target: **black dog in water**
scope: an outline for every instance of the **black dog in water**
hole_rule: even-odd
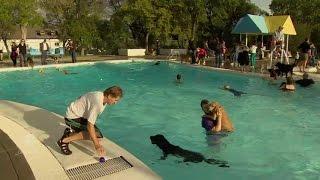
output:
[[[203,161],[210,164],[216,164],[220,166],[218,167],[229,167],[228,163],[225,161],[218,160],[214,159],[206,159],[202,154],[183,149],[181,147],[173,145],[162,135],[160,134],[154,136],[150,136],[150,139],[152,144],[156,144],[163,152],[163,157],[162,155],[161,159],[166,159],[169,154],[171,154],[175,156],[184,158],[183,162],[189,162],[198,163]]]
[[[160,65],[160,61],[158,61],[154,64],[152,65]]]

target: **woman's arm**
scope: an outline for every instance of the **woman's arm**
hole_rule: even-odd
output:
[[[216,118],[215,118],[217,121],[216,127],[215,125],[212,129],[213,132],[220,132],[221,131],[221,127],[222,123],[221,124],[222,117],[222,113],[220,109],[219,109],[217,113],[216,114]]]

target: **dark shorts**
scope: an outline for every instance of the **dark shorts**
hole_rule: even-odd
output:
[[[87,129],[88,120],[82,117],[81,118],[71,119],[65,118],[65,121],[66,125],[67,125],[73,130],[77,133],[83,131],[87,131],[85,132],[89,131]],[[97,126],[95,125],[94,125],[97,137],[99,138],[103,138],[103,136],[101,132]]]
[[[3,53],[3,50],[0,50],[0,54]]]

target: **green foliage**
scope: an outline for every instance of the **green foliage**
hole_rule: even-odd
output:
[[[148,46],[148,38],[151,36],[158,38],[168,37],[171,31],[170,21],[172,17],[169,10],[169,6],[166,0],[127,0],[121,7],[112,17],[112,22],[115,26],[123,28],[127,27],[127,33],[131,33],[131,36],[136,43],[137,46],[143,47]],[[126,38],[130,38],[127,35]],[[124,40],[128,42],[128,39]]]
[[[19,25],[28,26],[41,25],[42,19],[42,18],[37,11],[39,6],[38,5],[37,0],[12,0],[9,2],[13,4],[12,15],[15,23]]]
[[[97,23],[102,17],[104,6],[103,0],[90,1],[92,0],[57,0],[53,1],[49,0],[42,0],[41,4],[46,13],[47,22],[47,26],[49,27],[58,29],[59,33],[59,37],[63,40],[70,38],[77,42],[83,48],[92,46],[99,42],[101,39],[98,32],[98,28]]]
[[[297,47],[303,42],[304,42],[305,38],[310,37],[311,29],[309,25],[305,24],[296,24],[295,27],[297,34],[296,36],[290,36],[289,39],[289,49],[294,52],[297,51]]]
[[[0,5],[1,3],[0,10],[0,31],[2,35],[5,32],[7,32],[12,29],[14,24],[14,20],[12,14],[11,15],[12,10],[14,7],[10,1],[4,0],[0,0]]]
[[[261,11],[257,6],[244,0],[219,0],[213,1],[207,0],[206,5],[206,10],[209,21],[203,28],[201,34],[203,34],[205,38],[215,36],[223,37],[225,40],[230,41],[232,36],[230,36],[232,29],[236,24],[240,18],[247,14],[265,14],[265,12]]]

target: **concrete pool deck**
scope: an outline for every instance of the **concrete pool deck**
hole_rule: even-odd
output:
[[[63,117],[52,112],[36,107],[4,100],[0,100],[0,117],[1,125],[0,129],[11,139],[20,150],[26,160],[25,169],[29,166],[35,179],[84,179],[90,177],[89,179],[127,179],[140,180],[147,179],[162,179],[141,161],[125,150],[108,139],[104,137],[101,142],[106,149],[108,159],[106,163],[120,157],[123,158],[125,163],[131,165],[125,168],[118,165],[112,165],[108,168],[111,173],[103,176],[97,175],[97,172],[92,172],[84,171],[78,170],[84,167],[85,170],[87,166],[96,167],[101,166],[96,155],[91,141],[81,141],[70,144],[70,149],[74,152],[68,156],[62,154],[56,142],[61,136],[65,128]],[[8,161],[2,161],[0,166],[8,166]],[[12,161],[12,164],[18,163]],[[91,171],[97,171],[95,169]],[[75,169],[78,171],[73,171]]]

